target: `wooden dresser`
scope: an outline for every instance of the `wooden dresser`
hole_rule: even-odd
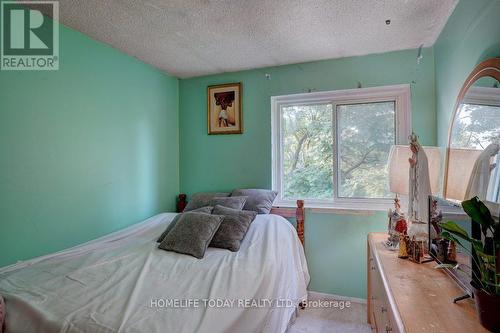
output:
[[[368,258],[367,262],[368,282],[368,320],[374,332],[395,333],[410,333],[417,332],[436,333],[441,332],[445,333],[472,332],[477,333],[488,332],[478,321],[476,315],[474,301],[470,299],[464,300],[454,304],[453,299],[464,294],[461,290],[445,272],[434,268],[437,263],[433,262],[417,264],[406,259],[399,259],[396,252],[387,250],[382,243],[387,239],[386,233],[370,233],[368,237]]]

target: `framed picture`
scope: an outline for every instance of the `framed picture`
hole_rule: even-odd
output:
[[[241,83],[229,83],[231,84],[216,85],[208,87],[208,113],[207,117],[208,127],[208,134],[239,134],[243,133],[243,124],[241,101]]]

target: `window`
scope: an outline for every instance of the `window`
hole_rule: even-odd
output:
[[[451,148],[484,150],[491,143],[496,143],[500,142],[500,96],[499,89],[478,85],[476,80],[475,85],[468,90],[463,100],[458,108],[452,127],[450,142]],[[497,166],[491,171],[490,180],[487,191],[486,200],[494,202],[500,202],[500,161],[500,154],[497,154],[492,162]],[[488,84],[491,78],[486,77]],[[480,83],[484,84],[485,80]]]
[[[309,207],[358,208],[386,208],[392,195],[388,190],[388,178],[386,165],[390,149],[393,144],[406,144],[410,129],[410,93],[408,85],[395,86],[312,93],[272,97],[273,163],[273,188],[279,192],[276,205],[286,206],[293,205],[296,199],[305,199]]]

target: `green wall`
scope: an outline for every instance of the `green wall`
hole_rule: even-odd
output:
[[[175,195],[179,192],[178,111],[178,79],[164,74],[150,66],[61,25],[60,32],[60,71],[0,71],[0,266],[66,248],[127,226],[160,212],[174,209]]]
[[[306,210],[305,239],[305,248],[308,266],[311,277],[310,290],[344,296],[366,298],[366,287],[367,283],[366,262],[367,252],[366,248],[367,236],[368,232],[382,232],[387,230],[387,213],[381,211],[342,213],[332,213],[328,214]]]
[[[416,60],[417,50],[411,50],[359,57],[354,57],[230,73],[180,80],[180,186],[182,192],[190,194],[200,191],[229,190],[238,187],[271,188],[271,127],[270,96],[305,92],[309,89],[319,90],[330,90],[356,88],[359,81],[365,87],[399,84],[408,84],[415,80],[412,90],[413,127],[425,145],[436,144],[434,68],[433,49],[425,49],[422,63],[416,72]],[[310,289],[317,291],[357,297],[366,297],[366,234],[371,231],[384,231],[386,224],[385,214],[380,212],[360,216],[342,213],[316,213],[309,210],[306,214],[306,252],[312,279]],[[206,89],[208,85],[242,81],[243,95],[244,135],[208,135],[206,120]],[[271,74],[271,80],[265,79],[265,73]]]
[[[500,0],[461,0],[434,47],[425,50],[422,65],[416,66],[416,50],[410,50],[245,71],[178,80],[77,32],[61,26],[60,70],[55,72],[0,72],[0,265],[62,249],[119,229],[162,211],[174,210],[175,194],[249,187],[271,188],[271,131],[270,96],[305,92],[356,88],[359,82],[365,87],[417,82],[412,85],[413,129],[419,134],[424,145],[445,145],[448,125],[456,95],[469,72],[480,61],[500,54]],[[316,211],[308,209],[306,213],[306,254],[311,275],[310,290],[356,297],[366,297],[366,233],[373,231],[383,231],[386,226],[385,212]],[[206,86],[229,82],[243,82],[244,135],[208,135],[206,127]],[[271,81],[265,78],[266,73],[271,74]]]
[[[448,129],[456,98],[462,85],[469,74],[478,63],[492,57],[500,57],[500,0],[461,0],[447,23],[434,47],[435,56],[436,78],[437,121],[438,145],[445,147],[447,143]]]

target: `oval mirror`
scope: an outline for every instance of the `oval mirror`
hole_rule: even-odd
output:
[[[444,198],[460,201],[476,196],[485,201],[500,203],[500,154],[498,154],[500,138],[500,58],[493,58],[479,64],[468,77],[464,84],[456,101],[454,113],[450,124],[444,184]]]

